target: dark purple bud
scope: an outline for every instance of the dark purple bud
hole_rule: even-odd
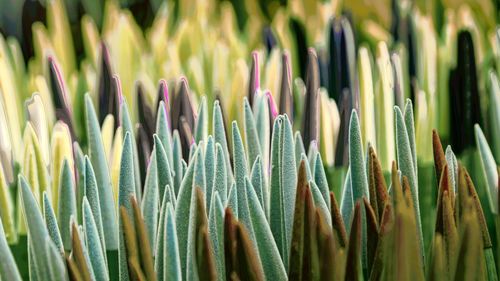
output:
[[[152,146],[150,142],[150,137],[147,133],[142,124],[138,123],[136,126],[136,140],[138,157],[139,163],[139,167],[141,178],[141,186],[144,186],[146,175],[147,170],[149,163],[151,152],[151,148]]]
[[[288,52],[285,51],[282,56],[282,69],[280,93],[279,104],[279,114],[287,114],[291,123],[293,124],[293,102],[292,89],[291,78],[292,80],[291,73],[291,69]]]
[[[191,100],[189,86],[187,81],[185,77],[182,77],[178,87],[180,87],[173,97],[172,106],[171,108],[172,112],[172,120],[171,118],[172,125],[172,129],[177,129],[180,133],[182,132],[180,119],[182,115],[188,124],[190,129],[194,128],[195,120],[196,119],[194,111]]]
[[[259,61],[258,52],[254,51],[253,53],[252,51],[252,66],[250,72],[249,84],[248,95],[248,99],[250,106],[253,106],[255,92],[260,88],[260,76]]]
[[[475,141],[474,136],[474,124],[480,123],[481,119],[480,100],[478,87],[476,63],[473,41],[470,31],[463,30],[458,35],[457,44],[457,67],[451,71],[449,81],[449,87],[451,118],[452,125],[457,124],[461,124],[458,126],[451,126],[451,143],[456,153],[459,154],[468,147],[473,146]]]
[[[144,131],[149,140],[149,144],[152,148],[153,142],[153,135],[155,131],[155,125],[156,121],[153,111],[147,102],[142,84],[138,81],[136,84],[137,98],[138,112],[138,116],[139,120],[138,121],[141,125],[141,127]]]
[[[101,125],[108,114],[113,114],[113,115],[117,121],[119,119],[117,113],[119,112],[120,102],[113,88],[114,81],[113,77],[113,73],[108,49],[105,43],[103,41],[101,44],[101,60],[98,89],[99,105],[99,120]],[[115,121],[115,129],[118,127],[118,123]]]
[[[330,23],[329,44],[330,61],[329,62],[329,96],[338,102],[341,93],[345,88],[352,89],[355,70],[355,52],[356,48],[354,40],[354,36],[350,21],[344,17],[332,18]]]
[[[318,137],[319,123],[318,97],[319,85],[319,71],[317,57],[315,50],[311,47],[308,52],[309,56],[308,60],[308,64],[306,76],[306,92],[304,108],[303,112],[304,112],[302,125],[303,141],[305,146],[308,147],[311,141],[316,140],[316,142]]]
[[[48,59],[49,68],[50,84],[55,111],[56,116],[57,120],[63,121],[68,126],[73,142],[75,139],[75,134],[73,126],[72,117],[67,98],[67,94],[61,73],[59,68],[55,60],[52,56],[49,56]]]
[[[179,119],[180,124],[179,133],[181,143],[183,158],[187,163],[189,163],[189,159],[190,147],[195,143],[194,138],[192,132],[192,128],[188,123],[187,119],[183,116],[182,115]]]
[[[349,161],[349,125],[351,113],[352,110],[350,93],[348,89],[344,89],[340,97],[339,105],[340,123],[339,133],[337,143],[335,154],[335,166],[347,166]]]
[[[157,109],[159,108],[160,102],[161,101],[163,101],[165,106],[165,113],[167,117],[167,122],[169,126],[169,129],[171,129],[170,118],[170,102],[168,86],[165,80],[161,79],[159,82],[159,86],[157,95],[156,108]],[[157,119],[158,113],[157,111],[156,113],[155,120]]]

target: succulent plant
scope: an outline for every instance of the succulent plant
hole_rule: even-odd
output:
[[[0,9],[0,27],[21,39],[0,37],[0,280],[498,280],[500,271],[499,161],[500,157],[500,28],[496,27],[499,3],[488,0],[428,3],[424,1],[380,1],[379,5],[358,6],[360,1],[198,1],[74,1],[52,0],[25,4],[25,12],[43,12],[47,25],[36,21],[32,26],[32,45],[12,30],[15,20]]]

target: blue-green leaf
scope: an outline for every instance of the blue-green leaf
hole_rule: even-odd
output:
[[[258,250],[266,280],[285,280],[287,279],[285,267],[279,251],[268,223],[263,209],[260,205],[259,200],[255,191],[249,184],[245,191],[247,195],[250,215]]]
[[[124,206],[129,216],[132,217],[133,213],[130,197],[135,194],[135,180],[134,165],[133,152],[132,137],[128,131],[125,135],[122,151],[120,167],[119,186],[119,192],[118,199],[119,207]],[[119,223],[119,274],[121,281],[128,281],[129,277],[127,255],[122,225],[123,223],[120,216]]]
[[[419,240],[419,245],[422,259],[425,261],[422,227],[421,225],[418,189],[418,180],[415,174],[415,169],[413,165],[413,159],[411,146],[406,126],[401,111],[396,105],[394,108],[396,135],[396,146],[398,167],[402,175],[407,177],[410,184],[412,198],[415,211],[415,218],[417,225],[417,229]]]
[[[164,273],[166,269],[164,252],[168,250],[165,249],[167,241],[164,236],[165,232],[167,211],[167,206],[174,206],[172,195],[173,192],[171,187],[167,186],[165,190],[165,194],[163,196],[162,204],[161,204],[159,220],[158,224],[158,228],[155,239],[152,241],[155,241],[155,251],[154,249],[155,261],[154,267],[157,275],[157,280],[160,281],[164,280]]]
[[[481,160],[482,169],[488,186],[487,191],[488,196],[491,208],[498,215],[498,172],[495,160],[492,153],[490,148],[482,131],[479,125],[477,123],[475,126],[475,134],[476,142],[478,147]]]
[[[102,217],[102,223],[107,226],[104,232],[106,247],[109,250],[116,250],[118,247],[118,235],[117,220],[111,185],[110,177],[102,140],[101,133],[94,107],[91,100],[91,98],[88,94],[85,96],[86,120],[86,124],[89,149],[89,155],[92,165],[95,169],[95,174],[97,185],[99,189],[101,213]]]
[[[153,149],[150,160],[145,180],[145,185],[144,190],[143,199],[141,203],[141,211],[144,218],[145,223],[151,247],[151,252],[155,253],[154,252],[156,245],[156,237],[158,225],[159,205],[160,200],[159,197],[159,193],[157,171],[157,164],[155,152],[155,149]]]
[[[246,197],[246,193],[243,192],[245,184],[245,178],[248,174],[247,167],[245,152],[239,129],[235,120],[232,123],[232,132],[233,154],[233,160],[235,184],[238,206],[238,217],[244,219],[248,218],[248,209]]]
[[[47,237],[45,242],[46,248],[46,252],[45,252],[48,263],[49,268],[48,269],[51,281],[64,281],[68,280],[68,276],[65,262],[62,255],[60,251],[54,244],[51,239]]]
[[[293,224],[293,216],[294,212],[296,195],[297,175],[295,156],[295,147],[292,129],[288,117],[284,114],[281,142],[282,140],[281,155],[281,169],[280,173],[283,196],[284,217],[286,238],[286,260],[288,260],[288,251],[289,253]]]
[[[60,232],[56,217],[51,203],[49,197],[45,191],[43,194],[43,199],[44,217],[46,226],[50,237],[60,253],[64,253],[64,250]]]
[[[0,262],[0,275],[3,280],[21,281],[22,279],[15,261],[6,239],[6,235],[4,231],[2,219],[0,217],[0,255],[2,258],[2,262]]]
[[[269,112],[268,99],[266,95],[258,95],[254,107],[254,115],[256,131],[258,136],[261,151],[262,159],[262,164],[265,170],[269,165],[270,144],[271,132],[270,127],[271,125]]]
[[[213,128],[212,131],[214,136],[215,142],[220,144],[223,150],[225,158],[226,173],[227,179],[227,186],[231,185],[232,175],[231,166],[228,148],[226,133],[221,108],[218,100],[214,101],[213,116],[212,120],[213,124]]]
[[[405,124],[409,140],[410,147],[412,154],[412,158],[415,171],[415,175],[418,179],[418,167],[416,151],[415,129],[414,124],[413,107],[411,99],[407,99],[404,110],[404,116]]]
[[[135,189],[135,193],[138,199],[141,200],[141,182],[140,175],[139,160],[134,131],[133,125],[130,118],[128,110],[127,102],[123,98],[120,107],[120,123],[123,129],[123,134],[129,133],[131,136],[131,140],[133,160],[133,168],[132,172],[134,173]]]
[[[447,146],[445,154],[446,160],[448,167],[448,178],[450,181],[451,186],[454,188],[454,192],[457,193],[458,191],[458,162],[454,153],[452,150],[451,146]]]
[[[206,207],[210,209],[212,196],[214,188],[215,163],[215,146],[214,141],[211,135],[207,137],[207,142],[205,150],[205,164],[204,162],[205,170],[206,188],[205,192],[206,200]]]
[[[351,220],[353,211],[354,209],[354,205],[352,188],[351,177],[350,168],[349,168],[346,174],[345,180],[342,193],[342,197],[340,206],[342,218],[345,224],[346,231],[350,231]]]
[[[282,190],[280,170],[281,158],[281,150],[280,152],[283,117],[279,115],[275,120],[273,128],[273,131],[271,143],[271,158],[270,191],[270,201],[269,222],[272,233],[280,253],[282,259],[285,264],[289,263],[286,256],[287,248],[285,237],[285,227],[283,218],[284,214],[284,204],[282,196]]]
[[[314,181],[310,181],[309,183],[313,197],[314,205],[321,210],[323,216],[330,227],[332,226],[331,223],[332,221],[331,216],[330,209],[327,205],[319,188]]]
[[[188,223],[186,223],[186,219],[189,218],[190,211],[191,199],[193,191],[194,170],[196,161],[192,161],[189,165],[186,172],[181,184],[179,192],[177,197],[177,201],[175,211],[175,216],[177,235],[180,239],[178,240],[179,248],[179,254],[181,265],[181,272],[184,273],[186,272],[187,241],[186,237],[188,237]]]
[[[351,173],[352,194],[354,202],[363,197],[369,198],[368,184],[366,171],[366,167],[364,157],[359,121],[357,113],[353,110],[351,115],[349,129],[349,165]]]
[[[177,130],[175,130],[173,134],[173,149],[172,156],[173,160],[174,178],[174,186],[175,194],[178,195],[181,184],[183,177],[183,169],[182,160],[183,162],[182,153],[182,148],[179,134]]]
[[[220,143],[216,143],[215,148],[216,148],[215,163],[215,171],[213,185],[213,192],[218,192],[223,205],[226,204],[228,193],[226,172],[227,172],[226,168],[225,155],[222,147]]]
[[[86,197],[84,197],[83,202],[83,230],[88,253],[89,254],[90,264],[97,279],[95,280],[109,280],[107,268],[106,259],[101,242],[102,241],[99,233],[97,225],[94,219],[95,217],[93,213],[92,209]]]
[[[304,145],[302,139],[302,137],[299,131],[298,130],[295,134],[295,150],[296,166],[297,170],[299,168],[301,160],[301,155],[306,153]]]
[[[101,209],[99,202],[100,202],[99,190],[98,189],[94,171],[93,167],[88,157],[85,157],[85,163],[84,186],[84,195],[87,199],[92,212],[97,231],[101,240],[100,244],[103,249],[103,252],[105,252],[106,248],[104,233],[104,228],[102,220]]]
[[[161,141],[157,135],[153,136],[154,141],[154,145],[153,150],[155,153],[157,169],[158,183],[159,194],[163,196],[166,185],[173,186],[174,184],[171,174],[172,176],[171,170],[167,156],[167,155]]]
[[[200,103],[196,123],[195,129],[194,136],[196,143],[199,143],[201,141],[205,141],[207,137],[208,127],[208,113],[206,97],[204,96],[203,96]]]
[[[329,210],[331,206],[330,199],[330,190],[328,184],[327,178],[325,173],[323,164],[320,153],[316,153],[315,161],[314,176],[314,180],[318,187]]]
[[[165,241],[165,248],[163,257],[164,259],[163,280],[169,280],[178,281],[182,280],[181,263],[180,264],[179,249],[178,240],[176,230],[176,225],[173,208],[170,202],[166,206],[166,211],[165,232],[163,240]]]
[[[60,184],[59,189],[59,195],[58,220],[60,228],[62,241],[63,241],[64,249],[68,251],[72,249],[71,237],[70,224],[70,219],[77,216],[76,205],[76,198],[75,189],[73,181],[73,175],[66,158],[63,163],[61,174]]]
[[[251,183],[254,188],[262,208],[267,219],[268,217],[268,208],[269,210],[268,201],[269,197],[267,189],[265,185],[265,180],[262,169],[261,157],[259,155],[255,160],[255,161],[252,167],[251,174]]]
[[[157,113],[156,133],[160,139],[165,149],[166,154],[169,161],[170,166],[173,166],[172,139],[168,123],[166,110],[164,102],[160,101]]]
[[[226,273],[225,271],[225,267],[224,238],[224,209],[223,204],[220,198],[218,191],[214,191],[214,192],[210,207],[208,225],[209,229],[208,229],[212,245],[213,253],[215,259],[217,271],[219,281],[225,280]]]
[[[261,148],[256,128],[256,126],[252,110],[246,98],[244,98],[244,133],[246,146],[248,153],[248,163],[254,163],[255,159],[261,154]],[[233,136],[234,139],[234,133]]]
[[[193,160],[195,164],[194,171],[193,186],[196,187],[200,188],[203,193],[205,194],[206,186],[205,169],[204,162],[203,150],[203,146],[201,143],[195,153],[196,155],[194,160],[193,158]]]
[[[237,197],[238,191],[236,187],[236,183],[233,181],[232,185],[229,191],[227,203],[227,207],[231,209],[233,211],[233,215],[237,220],[239,216],[238,209],[238,195]]]
[[[20,189],[21,204],[22,204],[29,239],[32,243],[28,242],[30,248],[29,253],[31,257],[29,261],[30,265],[30,275],[35,274],[37,280],[50,280],[49,266],[48,261],[45,256],[45,243],[40,243],[39,241],[45,241],[50,237],[43,221],[42,215],[39,207],[24,176],[19,175],[19,181],[18,185]],[[33,241],[38,241],[38,242],[33,243]]]

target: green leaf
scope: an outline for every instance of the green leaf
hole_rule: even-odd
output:
[[[271,159],[270,190],[270,200],[269,223],[275,240],[281,256],[284,263],[287,264],[288,260],[286,253],[287,246],[285,238],[285,229],[283,217],[284,216],[283,209],[284,202],[282,196],[282,189],[280,172],[281,158],[281,153],[280,149],[281,141],[283,117],[279,115],[275,120],[273,130],[271,145]]]
[[[302,154],[306,154],[305,148],[303,143],[301,135],[299,131],[298,130],[295,134],[295,151],[296,165],[297,169],[299,168],[301,160],[301,156]]]
[[[186,272],[187,246],[188,228],[189,224],[185,222],[187,218],[189,218],[191,202],[191,199],[193,191],[194,171],[195,166],[196,158],[195,161],[191,161],[183,178],[177,198],[177,201],[175,209],[175,216],[177,235],[180,239],[178,240],[179,248],[179,254],[181,265],[181,272],[184,273]]]
[[[231,166],[226,134],[221,108],[218,100],[214,101],[213,116],[212,120],[213,124],[213,128],[212,131],[214,136],[215,142],[221,145],[224,153],[226,170],[227,181],[226,183],[228,187],[231,184],[232,176]]]
[[[101,243],[102,239],[99,234],[98,227],[95,221],[93,212],[88,200],[85,196],[83,202],[83,229],[85,240],[85,244],[87,248],[91,265],[96,278],[96,280],[109,280],[106,262],[105,252],[103,251],[104,247]]]
[[[257,97],[254,107],[254,117],[256,130],[260,146],[262,158],[262,163],[264,168],[267,169],[269,167],[270,151],[270,146],[271,130],[270,126],[271,126],[269,110],[268,101],[268,97],[265,95],[261,95]]]
[[[160,206],[159,205],[160,200],[158,184],[157,169],[157,163],[156,158],[155,149],[153,149],[150,160],[145,180],[145,184],[143,198],[141,205],[141,211],[144,217],[149,239],[151,242],[151,252],[156,248],[156,237],[158,226],[158,219]]]
[[[349,165],[351,176],[352,190],[353,200],[356,201],[364,197],[369,197],[368,185],[365,161],[364,156],[358,117],[357,112],[353,110],[351,115],[349,129]]]
[[[19,175],[19,181],[18,185],[20,189],[21,204],[23,208],[28,235],[30,241],[46,241],[46,238],[50,238],[46,228],[38,205],[24,176]],[[50,280],[50,277],[48,261],[45,257],[45,243],[38,243],[28,242],[30,248],[29,252],[32,258],[30,261],[30,273],[36,275],[36,280]]]
[[[164,101],[160,101],[157,113],[156,129],[156,133],[160,139],[162,143],[164,148],[168,148],[165,151],[167,155],[169,162],[170,166],[173,166],[174,164],[172,149],[172,138],[169,127],[167,118],[167,114]]]
[[[407,132],[408,135],[409,143],[412,155],[413,164],[415,171],[415,177],[418,178],[418,165],[416,151],[415,130],[414,128],[413,107],[411,100],[412,99],[407,99],[406,102],[404,110],[404,119]]]
[[[195,150],[195,157],[193,160],[195,164],[194,170],[193,185],[193,186],[201,189],[204,194],[206,189],[205,167],[204,165],[203,146],[204,145],[200,144],[198,149]]]
[[[287,252],[289,251],[293,225],[293,216],[295,203],[297,178],[295,155],[295,147],[292,129],[288,117],[284,114],[281,140],[282,141],[281,154],[282,159],[280,168],[281,168],[280,174],[282,187],[283,197],[284,217],[286,238]],[[288,259],[288,252],[286,255],[287,259]]]
[[[3,223],[2,219],[0,217],[0,256],[2,257],[2,261],[0,264],[0,275],[2,279],[7,280],[17,281],[21,281],[22,279],[15,261],[6,239],[6,233],[4,232]]]
[[[314,171],[314,181],[319,189],[328,208],[329,210],[331,206],[330,199],[329,191],[330,192],[328,183],[321,156],[317,151],[314,163],[315,166]]]
[[[491,70],[489,74],[490,78],[490,83],[489,110],[489,122],[491,129],[491,133],[490,134],[492,139],[490,141],[493,147],[493,154],[496,159],[500,159],[500,84],[498,80],[498,76],[500,73],[495,74],[494,70]],[[497,28],[497,40],[500,38],[499,33]],[[500,45],[497,41],[497,46]]]
[[[183,162],[182,153],[182,148],[179,134],[177,130],[176,129],[173,133],[173,149],[172,156],[173,160],[174,180],[174,186],[175,194],[178,195],[182,180],[183,180],[183,169],[182,160]]]
[[[86,112],[86,125],[89,144],[89,155],[92,165],[95,169],[95,174],[97,186],[99,190],[99,201],[101,209],[102,223],[107,226],[104,230],[104,234],[106,247],[107,250],[114,250],[118,249],[118,227],[114,201],[112,191],[108,165],[105,154],[99,125],[93,104],[92,103],[91,98],[88,94],[85,96]]]
[[[458,162],[455,155],[452,150],[450,145],[448,146],[445,153],[446,160],[448,167],[448,175],[450,183],[450,184],[454,189],[455,193],[457,192],[458,188]]]
[[[195,130],[194,134],[195,142],[198,143],[201,141],[205,141],[207,137],[208,127],[208,113],[206,97],[204,96],[203,96],[200,103],[196,123]]]
[[[167,186],[161,205],[157,233],[155,233],[155,248],[154,252],[155,260],[154,268],[157,275],[157,280],[160,281],[165,280],[164,275],[168,265],[166,263],[167,260],[164,255],[164,252],[168,251],[167,246],[165,243],[168,242],[164,237],[166,226],[167,206],[173,207],[175,204],[171,195],[173,195],[173,191],[171,187]],[[177,240],[175,243],[177,244]]]
[[[213,138],[210,134],[207,139],[205,150],[205,158],[204,165],[205,169],[206,191],[205,189],[206,205],[210,209],[212,196],[214,188],[215,165],[215,146]]]
[[[225,270],[224,251],[224,207],[221,200],[218,192],[214,190],[214,192],[210,207],[208,224],[209,228],[208,229],[211,241],[216,264],[217,272],[219,281],[223,281],[226,274]]]
[[[48,196],[45,191],[43,194],[43,199],[44,217],[46,226],[50,237],[53,242],[60,253],[64,253],[64,250],[60,232],[56,217]]]
[[[77,198],[76,200],[77,204],[78,222],[82,222],[82,210],[83,212],[82,204],[85,191],[84,187],[84,183],[85,173],[85,158],[83,153],[80,147],[76,141],[73,145],[74,156],[75,160],[75,171],[77,182],[76,180],[77,190]],[[104,233],[102,238],[104,240]],[[94,176],[94,182],[95,180],[95,174]],[[98,216],[101,217],[101,215]]]
[[[238,193],[235,182],[234,181],[229,191],[227,203],[227,208],[231,209],[235,218],[237,219],[238,217]]]
[[[310,181],[309,184],[311,189],[311,193],[314,201],[315,206],[320,210],[327,223],[330,227],[332,226],[331,222],[332,222],[330,211],[330,209],[327,205],[322,195],[323,195],[318,187],[314,181]]]
[[[215,170],[213,186],[213,193],[218,192],[222,203],[225,204],[227,200],[228,190],[227,186],[226,169],[225,155],[222,148],[221,144],[217,143],[215,145],[216,150],[215,161]]]
[[[287,278],[285,267],[281,259],[280,253],[277,246],[267,220],[264,210],[260,204],[257,194],[249,182],[245,187],[245,191],[248,199],[248,204],[251,221],[257,247],[259,256],[260,257],[263,269],[266,280],[286,280]]]
[[[104,228],[102,220],[99,192],[95,175],[93,167],[88,157],[85,155],[85,166],[84,183],[83,187],[84,191],[84,195],[87,199],[92,212],[93,217],[96,228],[101,241],[100,244],[104,253],[106,249],[106,243],[104,233]],[[82,222],[83,220],[83,214],[82,216]]]
[[[176,224],[172,205],[169,201],[166,205],[167,214],[166,217],[164,237],[165,245],[163,257],[164,261],[163,280],[182,280],[181,266],[180,261],[178,240],[176,230]]]
[[[398,167],[402,175],[407,177],[410,185],[413,204],[415,211],[415,220],[417,225],[417,229],[419,241],[419,246],[423,264],[425,264],[425,257],[423,239],[422,225],[420,215],[420,210],[418,190],[418,179],[415,172],[417,170],[414,166],[411,144],[406,126],[401,111],[396,105],[394,109],[396,133],[396,146]]]
[[[269,208],[268,204],[269,197],[267,188],[265,184],[265,179],[263,174],[262,167],[261,157],[259,155],[255,160],[255,161],[252,167],[251,174],[251,182],[259,200],[260,205],[263,210],[266,218],[270,217],[268,212]]]
[[[481,160],[481,164],[484,176],[486,180],[488,188],[487,187],[487,192],[491,208],[495,214],[498,214],[498,172],[497,167],[490,148],[482,131],[479,125],[477,123],[474,128],[475,128],[475,133],[476,143],[478,147]]]
[[[257,132],[255,121],[251,107],[246,98],[244,98],[244,130],[245,142],[248,153],[248,163],[254,163],[256,158],[261,154],[261,147],[259,139]],[[234,133],[233,136],[234,139]]]
[[[350,230],[350,228],[352,213],[354,209],[354,204],[352,187],[351,178],[350,168],[349,168],[346,175],[342,193],[341,205],[340,206],[343,222],[344,220],[346,230]]]
[[[159,195],[163,195],[166,185],[172,186],[175,184],[172,178],[172,174],[167,155],[161,141],[157,135],[153,135],[154,143],[153,150],[155,153],[157,169]]]
[[[248,206],[248,202],[246,194],[244,191],[247,183],[248,168],[247,167],[246,156],[243,144],[239,130],[236,121],[232,121],[232,132],[233,154],[233,161],[235,185],[236,197],[237,195],[238,216],[239,220],[244,224],[248,231],[251,239],[255,239],[251,223]]]
[[[75,189],[73,181],[73,175],[68,163],[67,160],[64,160],[62,168],[59,190],[59,195],[58,220],[61,232],[61,236],[65,251],[71,251],[71,242],[70,223],[71,217],[76,218],[77,214],[76,207],[76,198]]]
[[[50,278],[50,280],[57,281],[63,281],[68,280],[68,276],[65,263],[62,255],[59,249],[54,244],[51,239],[47,237],[45,242],[46,248],[46,258],[48,262]],[[104,278],[100,280],[105,280]]]
[[[128,131],[125,135],[122,151],[120,167],[119,188],[118,202],[120,207],[124,207],[129,217],[132,217],[133,213],[131,204],[130,197],[135,194],[135,181],[134,164],[133,153],[132,136]],[[120,215],[119,224],[119,275],[121,281],[128,281],[129,279],[127,256],[123,226],[123,220]]]
[[[135,184],[135,193],[138,199],[142,198],[141,189],[141,182],[140,173],[138,152],[136,143],[135,139],[134,128],[131,120],[129,114],[127,103],[123,98],[120,107],[120,123],[123,131],[124,136],[128,132],[131,136],[131,140],[133,160],[133,169]]]

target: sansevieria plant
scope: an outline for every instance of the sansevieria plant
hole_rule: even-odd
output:
[[[212,0],[162,1],[26,0],[9,6],[0,2],[0,148],[0,281],[32,280],[400,280],[498,280],[500,272],[499,162],[500,156],[500,30],[498,20],[500,3],[492,0],[420,1],[324,1],[318,0],[222,1]]]

